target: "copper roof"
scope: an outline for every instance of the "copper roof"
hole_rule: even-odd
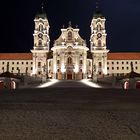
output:
[[[0,60],[32,60],[32,53],[0,53]]]
[[[140,53],[108,53],[107,58],[109,60],[140,60]]]

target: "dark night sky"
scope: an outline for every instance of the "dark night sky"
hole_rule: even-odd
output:
[[[107,20],[106,24],[107,34],[108,34],[107,39],[107,48],[111,51],[119,51],[117,52],[124,51],[140,51],[140,42],[139,44],[140,38],[140,0],[101,0],[100,6]],[[36,13],[41,7],[42,0],[28,0],[18,1],[20,0],[10,1],[5,1],[0,7],[1,17],[1,39],[0,52],[29,52],[33,47],[33,36],[32,36],[34,29],[34,18]],[[60,29],[64,23],[65,26],[67,26],[69,21],[72,21],[73,28],[77,23],[80,29],[80,33],[83,38],[87,40],[89,45],[90,31],[90,25],[93,15],[95,11],[95,0],[69,0],[71,1],[63,0],[48,0],[45,3],[45,8],[49,22],[50,26],[50,32],[51,44],[56,39],[57,39],[60,34]]]

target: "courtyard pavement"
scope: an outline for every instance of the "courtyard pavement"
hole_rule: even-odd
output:
[[[0,90],[0,140],[140,140],[140,90],[129,90],[125,91],[121,89],[101,88],[92,88],[84,84],[79,81],[55,81],[52,86],[48,87],[40,88],[20,89],[11,91],[7,90]]]

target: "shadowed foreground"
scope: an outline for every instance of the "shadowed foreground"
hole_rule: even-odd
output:
[[[25,89],[14,91],[0,91],[0,139],[3,140],[140,140],[140,91],[136,90],[125,91],[118,89],[106,89],[84,88],[48,88],[44,89]]]

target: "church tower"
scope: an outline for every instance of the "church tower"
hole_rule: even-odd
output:
[[[96,11],[91,22],[91,26],[90,24],[91,29],[90,44],[90,49],[92,54],[93,62],[93,79],[97,80],[97,77],[102,77],[107,74],[107,54],[109,51],[108,49],[107,51],[106,42],[106,35],[107,37],[105,26],[105,22],[106,20],[102,13],[99,9],[99,4],[100,3],[96,2]]]
[[[47,75],[47,55],[49,51],[50,38],[49,37],[49,25],[47,17],[45,12],[44,9],[43,4],[41,9],[37,14],[34,20],[35,24],[34,35],[33,33],[34,41],[34,46],[32,51],[31,49],[31,51],[33,55],[33,70],[32,75],[36,75],[41,76]]]

